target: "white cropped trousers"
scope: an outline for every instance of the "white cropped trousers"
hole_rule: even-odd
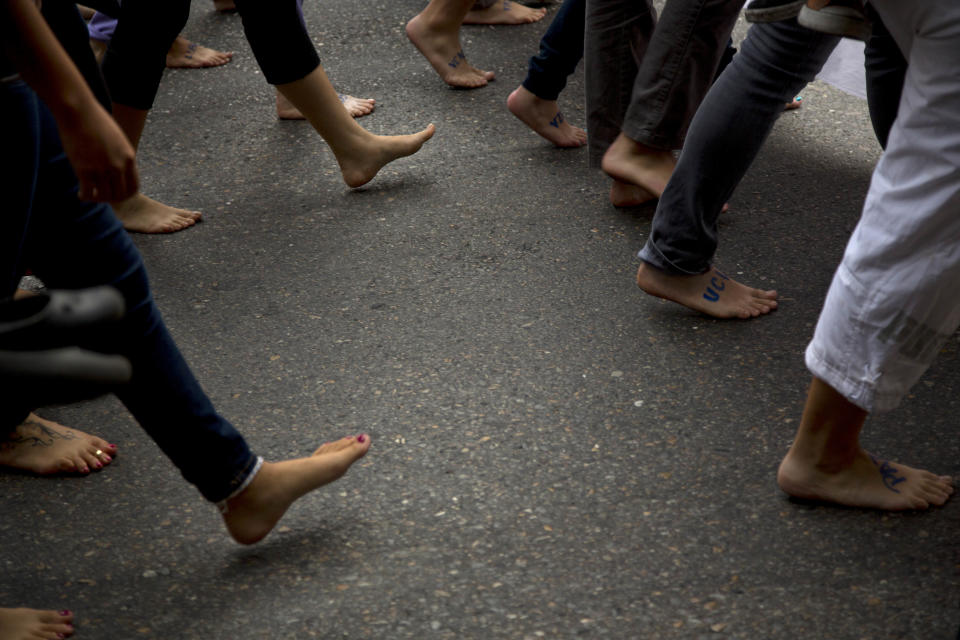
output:
[[[873,174],[860,220],[849,241],[841,264],[835,273],[813,338],[806,351],[806,363],[811,372],[861,408],[874,413],[895,408],[960,325],[960,3],[955,0],[925,0],[918,2],[871,0],[906,57],[909,65],[896,121],[891,131],[888,145]]]

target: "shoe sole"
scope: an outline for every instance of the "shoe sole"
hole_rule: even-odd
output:
[[[865,41],[869,39],[872,31],[872,25],[864,19],[863,13],[844,7],[825,7],[819,10],[813,10],[804,5],[797,16],[797,20],[800,25],[819,32]]]
[[[761,23],[774,22],[788,20],[797,16],[801,9],[805,4],[805,0],[798,0],[775,7],[752,9],[748,6],[744,11],[744,17],[747,22],[756,23]]]

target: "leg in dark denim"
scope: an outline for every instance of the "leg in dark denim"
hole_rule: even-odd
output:
[[[907,62],[895,41],[872,6],[868,3],[865,7],[873,25],[872,33],[865,46],[865,62],[867,97],[871,121],[880,146],[885,149],[889,133],[897,114],[907,68]]]
[[[565,87],[568,77],[574,72],[584,53],[584,36],[586,0],[565,0],[541,40],[539,53],[530,58],[528,73],[521,86],[543,100],[556,100]]]
[[[640,253],[641,259],[668,273],[692,275],[707,272],[717,245],[717,217],[757,154],[787,102],[819,72],[839,38],[805,29],[793,20],[753,25],[738,54],[710,90],[695,117],[674,173],[658,204],[649,239]]]
[[[103,72],[111,97],[116,103],[140,110],[151,110],[166,64],[166,54],[189,18],[190,0],[135,0],[121,4],[121,9],[115,32],[108,46],[102,65]]]
[[[585,40],[584,45],[587,123],[590,166],[598,167],[607,148],[620,133],[623,120],[629,106],[634,83],[656,25],[656,13],[650,0],[587,0],[585,23]]]
[[[652,148],[666,151],[681,148],[689,124],[711,84],[744,0],[667,0],[635,80],[629,108],[624,117],[622,132],[631,139]]]
[[[133,380],[117,394],[148,434],[209,501],[222,501],[241,485],[256,462],[242,437],[227,420],[218,415],[186,364],[170,336],[153,301],[140,255],[107,204],[81,203],[77,198],[77,180],[62,148],[52,116],[25,84],[0,85],[0,115],[10,135],[3,150],[25,168],[18,175],[4,172],[0,184],[16,206],[0,217],[0,239],[4,294],[8,294],[27,265],[51,288],[73,289],[106,284],[116,287],[126,299],[127,315],[103,350],[120,353],[129,359],[133,367]]]

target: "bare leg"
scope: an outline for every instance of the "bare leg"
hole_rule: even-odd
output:
[[[21,608],[12,609],[8,608],[0,608],[0,637],[4,640],[26,640],[66,638],[73,635],[74,629],[72,624],[73,614],[69,611],[50,611]]]
[[[407,23],[406,32],[410,40],[428,61],[444,82],[457,88],[480,88],[495,78],[493,73],[475,68],[466,60],[459,37],[459,30],[465,16],[473,4],[473,0],[431,0],[427,7]]]
[[[171,233],[193,226],[201,217],[201,212],[179,209],[158,202],[139,192],[132,197],[120,202],[110,203],[127,231],[145,233]],[[136,149],[146,121],[148,111],[113,103],[113,116]]]
[[[166,54],[166,66],[170,68],[200,68],[220,66],[229,62],[232,58],[234,52],[221,52],[190,41],[182,36],[178,36]]]
[[[0,441],[0,466],[8,467],[41,475],[51,475],[61,473],[77,473],[86,474],[93,470],[99,470],[109,464],[117,453],[117,447],[99,438],[44,419],[32,413],[5,439]]]
[[[511,93],[507,100],[507,104],[510,111],[534,131],[558,147],[579,147],[587,143],[587,135],[585,131],[569,124],[564,118],[555,100],[545,100],[540,98],[521,85]]]
[[[676,160],[671,152],[653,149],[631,139],[621,133],[607,150],[601,162],[602,169],[616,181],[638,186],[650,193],[655,197],[659,197],[663,192],[676,164]],[[616,185],[611,191],[611,200],[615,206],[625,206],[617,202],[623,198]]]
[[[344,107],[351,116],[355,118],[367,115],[373,111],[375,107],[375,100],[358,98],[345,94],[337,94]],[[305,116],[288,100],[278,90],[276,93],[276,108],[278,118],[282,120],[304,120]]]
[[[861,449],[859,436],[868,413],[853,404],[822,380],[814,377],[808,395],[802,419],[794,442],[779,468],[777,478],[779,486],[787,493],[798,498],[830,502],[850,506],[890,510],[925,509],[932,505],[943,505],[953,492],[952,479],[877,458]]]
[[[308,493],[343,476],[352,464],[365,455],[371,444],[368,435],[355,436],[322,445],[310,457],[264,464],[247,488],[237,496],[229,500],[223,517],[230,535],[239,543],[252,544],[264,538],[273,528],[293,502]]]
[[[712,267],[705,273],[691,276],[669,274],[645,262],[638,268],[637,279],[638,286],[648,294],[673,301],[700,312],[719,318],[736,318],[747,319],[766,314],[777,308],[777,292],[772,290],[765,291],[751,288],[741,284],[724,275]]]
[[[468,11],[462,24],[510,25],[529,24],[543,19],[547,13],[545,8],[534,9],[510,0],[500,0],[486,9]]]
[[[331,148],[339,164],[345,183],[351,187],[358,187],[370,181],[384,165],[399,158],[412,155],[434,134],[435,128],[432,124],[416,134],[396,136],[379,136],[366,131],[348,114],[330,83],[322,66],[318,66],[315,70],[303,78],[294,82],[277,86],[278,90],[300,111]]]
[[[216,11],[223,12],[231,12],[236,11],[236,6],[234,0],[213,0],[214,7]]]

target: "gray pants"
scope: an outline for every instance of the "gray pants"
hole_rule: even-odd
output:
[[[659,21],[650,0],[587,0],[585,58],[589,152],[591,166],[598,166],[606,150],[621,131],[631,139],[656,149],[671,150],[680,148],[690,121],[709,87],[744,0],[667,0]]]

